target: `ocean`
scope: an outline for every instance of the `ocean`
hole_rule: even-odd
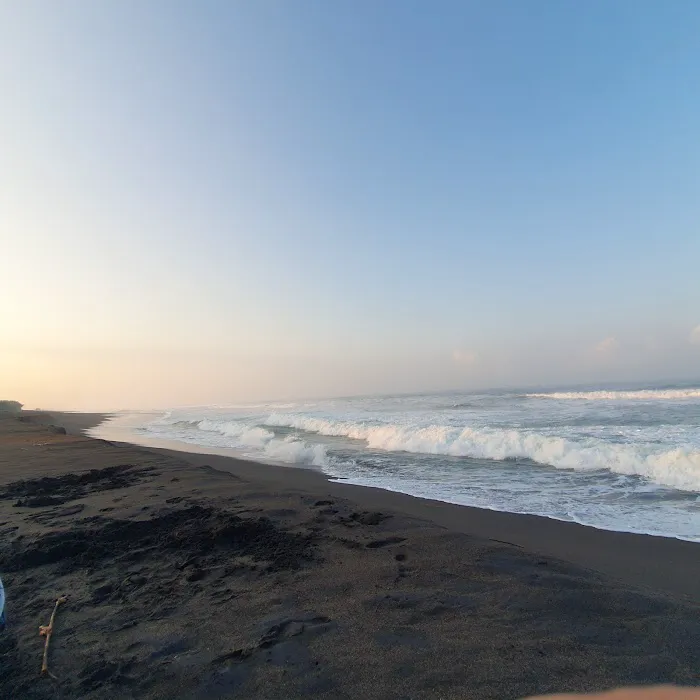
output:
[[[113,420],[129,425],[134,441],[165,440],[206,448],[229,449],[256,460],[321,469],[330,478],[453,503],[510,512],[533,514],[608,529],[700,541],[700,386],[667,386],[618,389],[594,387],[583,390],[491,391],[344,398],[307,401],[176,408],[156,414],[125,414]]]

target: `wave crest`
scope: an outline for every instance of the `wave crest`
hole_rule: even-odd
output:
[[[533,431],[489,428],[459,428],[437,425],[422,427],[408,425],[353,423],[297,415],[271,414],[265,422],[269,426],[287,427],[330,436],[342,436],[365,441],[370,449],[400,452],[456,456],[493,460],[526,459],[561,469],[584,470],[604,470],[625,475],[637,475],[659,484],[682,490],[700,492],[700,452],[689,448],[663,449],[659,446],[616,444],[593,438],[578,442],[564,438],[547,436]]]
[[[234,421],[220,421],[208,419],[184,420],[169,415],[163,419],[152,422],[149,426],[149,432],[159,432],[159,427],[186,429],[177,437],[186,441],[201,444],[202,437],[196,437],[199,431],[226,438],[225,445],[215,444],[219,446],[249,451],[253,449],[255,456],[275,461],[324,467],[329,466],[331,459],[323,445],[310,445],[296,436],[276,437],[273,432],[262,427]]]
[[[528,398],[537,398],[561,400],[613,401],[617,400],[630,401],[677,400],[700,399],[700,388],[690,388],[688,389],[646,390],[622,391],[602,391],[563,392],[535,393],[524,394]]]

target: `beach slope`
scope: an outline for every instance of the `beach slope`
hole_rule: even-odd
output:
[[[653,579],[625,580],[570,558],[548,554],[479,525],[471,534],[431,516],[428,504],[418,511],[369,489],[344,489],[315,475],[212,456],[195,456],[111,443],[82,436],[79,430],[100,417],[30,415],[0,421],[0,568],[8,595],[8,627],[0,636],[0,686],[3,696],[17,698],[303,698],[515,698],[537,693],[600,689],[625,684],[666,682],[699,684],[700,614],[692,587],[655,588]],[[50,676],[40,677],[43,642],[37,630],[47,623],[57,597],[69,596],[58,612],[49,657]],[[602,559],[613,559],[617,533],[599,533],[599,547],[609,546]],[[662,542],[652,547],[657,568],[668,567]],[[676,544],[669,540],[669,562],[677,555]]]

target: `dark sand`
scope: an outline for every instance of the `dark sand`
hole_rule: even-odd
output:
[[[89,439],[78,434],[100,416],[57,414],[0,420],[0,568],[8,595],[8,628],[0,636],[0,698],[234,698],[515,698],[537,693],[601,689],[624,684],[670,682],[700,686],[700,550],[697,545],[668,539],[610,533],[544,519],[464,508],[326,481],[318,473],[215,456],[162,451]],[[43,644],[37,627],[47,623],[57,595],[70,596],[58,613],[49,664],[57,679],[39,677]],[[67,427],[67,436],[48,429],[48,422]]]

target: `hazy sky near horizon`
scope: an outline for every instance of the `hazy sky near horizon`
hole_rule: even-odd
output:
[[[537,0],[411,1],[407,0],[179,1],[170,0],[0,1],[0,396],[46,407],[90,409],[132,408],[303,396],[700,377],[700,4],[694,0]]]

